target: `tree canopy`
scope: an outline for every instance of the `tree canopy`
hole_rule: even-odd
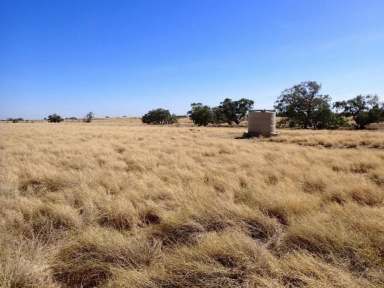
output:
[[[88,112],[90,113],[87,113],[83,120],[83,121],[88,123],[92,122],[92,121],[94,118],[95,117],[93,112]]]
[[[189,116],[193,123],[199,126],[206,126],[213,121],[213,114],[212,109],[208,106],[201,103],[192,103],[191,106],[191,110],[187,112]]]
[[[243,98],[239,99],[241,100],[233,101],[227,97],[214,111],[215,114],[217,114],[214,118],[218,121],[227,122],[230,126],[233,122],[238,125],[245,117],[252,108],[254,104],[254,100]]]
[[[292,87],[283,91],[275,104],[275,108],[280,115],[288,118],[290,126],[305,128],[313,128],[317,129],[322,128],[329,128],[336,119],[336,116],[331,109],[330,98],[328,95],[324,95],[319,93],[321,89],[321,85],[314,81],[306,81]]]
[[[55,113],[50,115],[47,118],[48,122],[57,123],[64,121],[64,119],[59,115]]]
[[[150,110],[149,112],[142,116],[142,122],[148,124],[163,124],[161,125],[168,124],[172,124],[176,122],[177,122],[176,116],[175,115],[170,113],[170,111],[162,108],[157,108],[159,109]]]
[[[364,129],[368,124],[372,123],[377,122],[384,118],[384,107],[380,107],[379,99],[377,95],[359,95],[351,99],[344,101],[339,101],[334,103],[334,107],[339,111],[341,111],[340,114],[347,117],[352,117],[355,122],[356,128],[360,129]]]

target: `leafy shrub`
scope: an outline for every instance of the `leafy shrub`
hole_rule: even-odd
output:
[[[160,125],[168,124],[172,124],[177,122],[177,120],[176,115],[170,113],[169,110],[159,108],[150,111],[144,115],[142,117],[142,122],[148,124],[162,124]]]
[[[54,123],[58,123],[63,121],[64,119],[59,115],[55,113],[50,115],[49,115],[47,119],[48,121],[49,122]]]
[[[208,106],[204,105],[201,103],[192,103],[191,106],[191,111],[188,112],[188,114],[193,123],[199,126],[206,126],[213,121],[213,114],[212,109]]]

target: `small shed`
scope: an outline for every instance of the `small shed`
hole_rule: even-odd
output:
[[[276,128],[276,114],[275,110],[251,110],[248,115],[248,135],[253,136],[265,136],[269,137],[272,136],[277,135]]]

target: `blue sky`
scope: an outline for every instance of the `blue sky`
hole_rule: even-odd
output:
[[[315,79],[323,85],[323,93],[330,94],[333,100],[351,97],[361,93],[374,93],[384,96],[384,1],[380,0],[127,0],[44,0],[0,0],[0,118],[17,117],[36,119],[55,112],[65,116],[82,116],[91,110],[98,116],[139,116],[151,108],[164,107],[178,114],[185,114],[191,102],[201,102],[214,106],[227,96],[234,99],[245,97],[253,99],[257,108],[270,108],[282,90],[302,81]]]

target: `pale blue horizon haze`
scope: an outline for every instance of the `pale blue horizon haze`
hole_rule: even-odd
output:
[[[217,105],[226,97],[234,99],[245,97],[255,100],[255,108],[271,108],[281,91],[303,81],[314,80],[322,83],[322,93],[330,95],[334,101],[353,97],[359,94],[377,94],[384,97],[384,1],[380,0],[203,0],[113,0],[108,1],[84,0],[50,0],[42,1],[0,0],[0,118],[21,117],[28,119],[40,119],[52,113],[57,113],[65,117],[81,117],[91,110],[98,116],[139,116],[153,108],[163,107],[178,115],[186,114],[192,102],[200,102],[212,106]]]

